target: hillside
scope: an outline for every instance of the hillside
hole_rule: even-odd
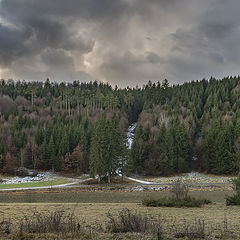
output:
[[[214,79],[197,81],[180,85],[169,86],[167,79],[157,84],[150,82],[141,88],[129,88],[123,89],[113,88],[109,85],[97,82],[83,83],[76,81],[72,83],[51,83],[48,78],[45,83],[37,82],[18,82],[1,80],[0,85],[0,172],[14,175],[15,168],[22,166],[35,169],[65,171],[79,173],[90,173],[94,175],[99,175],[103,178],[114,175],[116,169],[122,168],[129,173],[160,175],[168,175],[196,170],[209,173],[220,174],[235,174],[239,171],[240,149],[240,99],[239,95],[240,87],[240,77],[229,77],[221,80]],[[127,127],[137,121],[137,127],[133,144],[130,152],[125,148]],[[125,161],[119,161],[120,157]]]
[[[135,168],[138,173],[165,175],[189,171],[193,168],[200,171],[217,174],[233,174],[237,172],[239,168],[240,132],[239,89],[240,91],[239,77],[232,77],[219,80],[212,78],[209,81],[205,80],[188,83],[178,86],[169,87],[168,85],[160,87],[150,83],[143,89],[144,103],[144,107],[138,119],[138,125],[136,136],[131,155],[133,169]]]

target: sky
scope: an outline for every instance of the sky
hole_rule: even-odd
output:
[[[240,0],[116,0],[0,0],[0,78],[31,81],[45,81],[47,77],[56,82],[79,80],[84,81],[98,80],[122,87],[141,86],[149,81],[156,82],[167,78],[171,84],[180,84],[184,82],[212,77],[220,78],[231,75],[239,75],[240,69],[240,19],[239,14]]]

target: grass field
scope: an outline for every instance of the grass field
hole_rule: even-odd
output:
[[[80,189],[68,188],[63,189],[29,190],[24,191],[6,192],[0,192],[0,202],[5,203],[27,203],[29,200],[28,196],[31,196],[31,200],[35,202],[58,203],[140,203],[143,199],[151,197],[151,198],[156,199],[162,197],[166,197],[170,196],[169,191],[163,191],[159,192],[155,191],[140,191],[134,192],[117,190],[111,191],[98,190],[94,187],[92,191],[87,188]],[[225,203],[225,195],[231,195],[233,191],[218,190],[220,191],[190,191],[190,195],[194,196],[198,198],[206,198],[210,200],[215,203]]]
[[[227,230],[234,232],[238,232],[240,220],[240,207],[236,206],[225,206],[225,196],[234,193],[231,191],[191,191],[190,195],[199,198],[207,198],[214,202],[201,208],[163,208],[165,207],[156,208],[146,207],[141,204],[142,199],[150,197],[155,198],[169,196],[169,191],[155,192],[134,192],[112,191],[86,191],[75,189],[62,189],[50,191],[40,191],[4,192],[0,193],[0,219],[11,219],[12,222],[19,221],[25,216],[31,216],[34,212],[46,214],[52,211],[62,210],[68,213],[74,212],[76,217],[87,223],[88,226],[105,226],[108,220],[107,215],[110,211],[115,217],[123,209],[129,209],[143,214],[155,216],[164,219],[163,224],[168,229],[174,225],[180,225],[186,222],[194,222],[198,219],[204,220],[207,229],[214,230],[217,234],[224,230],[227,223]],[[88,238],[78,238],[81,239],[120,239],[124,240],[131,239],[144,239],[152,240],[157,239],[156,236],[146,234],[130,233],[106,233],[102,231]],[[215,239],[234,239],[232,234],[230,237],[220,238]],[[174,239],[165,237],[164,239]],[[41,239],[48,239],[46,238],[38,238]]]
[[[52,180],[46,181],[33,182],[21,183],[4,184],[0,184],[0,189],[20,188],[32,187],[36,187],[51,186],[63,184],[69,183],[73,182],[70,179],[66,178],[57,178]]]

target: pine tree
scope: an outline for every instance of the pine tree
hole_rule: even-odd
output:
[[[157,162],[157,168],[158,168],[161,175],[168,175],[172,173],[173,173],[172,159],[171,158],[169,153],[170,147],[170,142],[169,135],[166,128],[165,124],[163,124],[160,129],[158,140],[157,145],[158,143],[158,148],[157,155],[158,153]]]
[[[54,144],[53,137],[51,134],[50,140],[48,144],[48,149],[47,154],[49,167],[51,167],[53,171],[57,168],[55,167],[59,167],[58,166],[56,159],[55,145]]]
[[[107,120],[105,116],[97,123],[94,133],[91,144],[90,165],[90,170],[93,175],[99,175],[99,182],[102,177],[107,177],[109,184],[111,181],[111,177],[116,174],[116,171],[119,167],[119,163],[121,158],[125,158],[124,153],[125,155],[125,150],[123,146],[124,142],[123,136],[119,130],[118,125],[118,121],[116,117],[114,117],[110,120]]]
[[[99,184],[104,173],[104,156],[103,152],[104,150],[103,135],[104,121],[102,120],[96,124],[92,138],[90,152],[90,174],[93,176],[98,175],[99,182]]]

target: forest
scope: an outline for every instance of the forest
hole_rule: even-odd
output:
[[[119,168],[124,174],[157,175],[167,176],[194,170],[214,174],[235,174],[239,171],[240,159],[240,77],[227,77],[221,80],[213,78],[190,82],[179,85],[170,85],[167,79],[153,84],[150,80],[144,87],[124,88],[113,87],[108,84],[95,81],[86,83],[75,81],[71,83],[58,83],[52,82],[48,79],[44,82],[33,82],[6,80],[0,80],[0,173],[5,174],[15,174],[16,169],[20,166],[37,170],[49,170],[67,172],[72,172],[77,174],[88,173],[92,176],[99,176],[99,180],[106,178],[109,182]],[[133,144],[131,149],[127,148],[126,130],[130,124],[137,122]]]

